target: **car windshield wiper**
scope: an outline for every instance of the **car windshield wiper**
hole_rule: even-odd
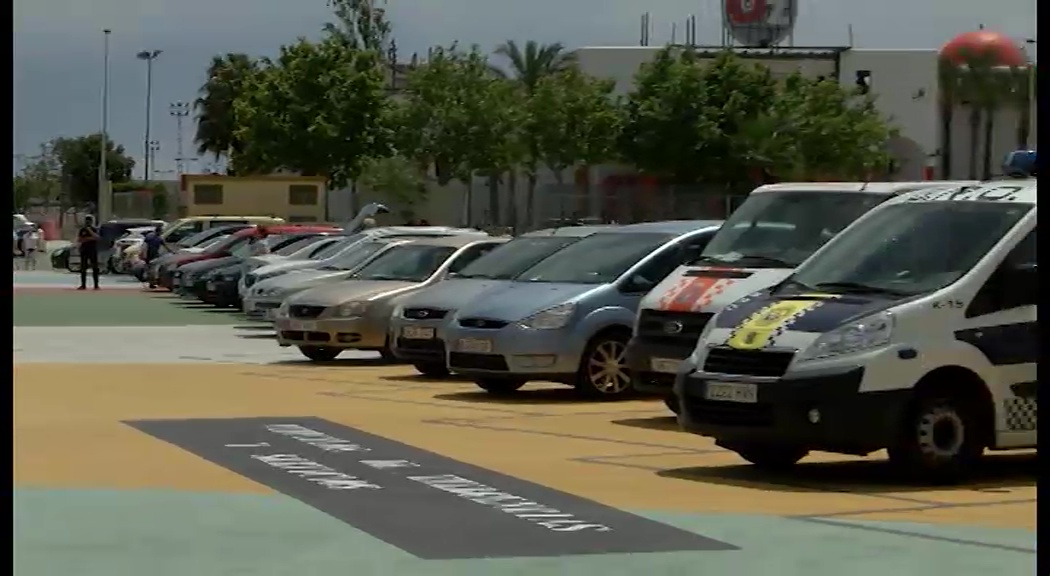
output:
[[[726,260],[719,256],[712,256],[702,255],[688,262],[687,265],[695,265],[705,263],[728,264],[733,264],[733,262]]]
[[[853,294],[882,294],[901,297],[913,295],[908,292],[882,287],[856,282],[843,281],[841,282],[826,282],[815,284],[814,287],[819,290],[830,290]]]
[[[784,268],[794,268],[798,265],[780,259],[773,257],[761,255],[741,255],[736,262],[749,261],[749,262],[758,263]]]

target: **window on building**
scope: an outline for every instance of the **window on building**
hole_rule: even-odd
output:
[[[313,223],[317,221],[317,218],[314,216],[301,216],[293,215],[288,217],[288,222],[293,223]]]
[[[198,205],[219,205],[223,204],[223,186],[218,184],[198,184],[194,186],[194,203]]]
[[[316,185],[289,185],[289,204],[296,206],[315,206],[318,202],[318,190]]]

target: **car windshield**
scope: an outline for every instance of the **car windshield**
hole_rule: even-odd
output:
[[[935,291],[954,282],[972,268],[1033,207],[1027,204],[1000,202],[959,201],[901,203],[888,206],[860,222],[827,247],[826,251],[799,268],[790,280],[802,289],[834,293],[882,293],[899,296],[909,296]]]
[[[209,254],[213,254],[225,251],[227,252],[231,252],[243,244],[247,245],[254,236],[250,234],[246,235],[231,235],[221,241],[206,248],[204,252]]]
[[[601,284],[613,282],[637,262],[673,238],[672,234],[660,233],[597,233],[567,246],[523,272],[516,279],[520,281],[537,282],[591,284]]]
[[[732,264],[753,267],[794,268],[840,231],[862,215],[888,198],[886,194],[846,192],[792,191],[788,192],[766,192],[753,195],[736,211],[732,214],[706,247],[697,263]]]
[[[358,243],[352,250],[349,250],[333,258],[324,266],[320,270],[341,271],[346,271],[355,270],[377,253],[384,248],[391,244],[384,242],[371,241]]]
[[[523,271],[565,246],[578,240],[582,237],[560,236],[549,237],[524,237],[515,239],[487,253],[454,275],[458,278],[468,278],[502,280],[512,279]]]
[[[313,255],[311,259],[319,260],[323,260],[339,254],[350,247],[360,242],[365,239],[365,234],[355,234],[346,237],[340,241],[330,245]]]
[[[180,240],[175,244],[182,247],[194,247],[202,245],[219,237],[227,236],[232,232],[221,228],[213,228],[190,235]]]
[[[303,248],[313,244],[319,240],[319,236],[297,236],[289,242],[282,246],[272,251],[272,253],[284,256],[290,256]]]
[[[361,268],[353,277],[354,279],[371,280],[387,280],[413,282],[422,282],[428,278],[457,250],[453,247],[410,244],[402,244],[389,249]]]

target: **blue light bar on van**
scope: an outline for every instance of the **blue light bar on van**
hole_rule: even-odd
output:
[[[1016,150],[1008,154],[1003,164],[1003,172],[1006,176],[1020,178],[1033,177],[1037,176],[1036,150]]]

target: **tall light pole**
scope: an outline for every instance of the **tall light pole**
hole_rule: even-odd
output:
[[[101,222],[105,222],[110,216],[112,204],[112,198],[109,191],[109,186],[107,162],[108,140],[109,59],[109,42],[111,33],[111,29],[104,29],[103,87],[102,92],[101,131],[101,142],[99,164],[99,186],[97,204],[98,216]]]
[[[156,154],[160,149],[160,145],[159,141],[153,140],[148,142],[149,158],[150,163],[153,167],[150,172],[149,177],[147,181],[152,178],[155,167],[156,161]]]
[[[1030,46],[1032,48],[1028,66],[1028,106],[1029,110],[1028,114],[1029,125],[1028,132],[1030,141],[1037,140],[1036,132],[1037,126],[1037,121],[1036,116],[1037,112],[1036,101],[1036,91],[1037,77],[1035,56],[1037,40],[1033,38],[1029,38],[1025,40],[1026,47]]]
[[[153,61],[163,52],[160,50],[147,51],[138,52],[136,57],[147,62],[146,109],[146,116],[144,146],[144,180],[148,182],[150,177],[150,132],[151,110],[152,82],[152,67]]]
[[[191,106],[186,102],[178,101],[170,104],[169,110],[169,114],[176,119],[177,129],[177,142],[176,173],[179,177],[185,170],[185,159],[183,156],[183,119],[189,115]]]

